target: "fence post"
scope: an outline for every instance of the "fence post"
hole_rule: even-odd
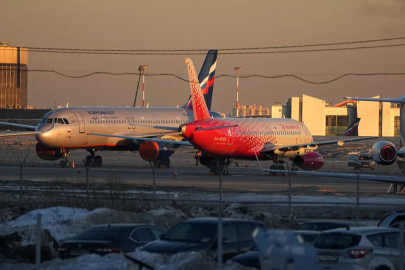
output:
[[[36,233],[36,249],[35,260],[36,270],[39,270],[41,262],[41,249],[42,231],[42,216],[41,214],[37,214],[37,218]]]

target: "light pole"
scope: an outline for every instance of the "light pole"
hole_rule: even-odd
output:
[[[145,107],[145,81],[144,77],[145,79],[144,73],[145,75],[145,70],[147,67],[147,65],[140,65],[138,69],[140,71],[142,71],[143,83],[143,98],[142,107]]]
[[[238,100],[239,88],[239,71],[243,68],[239,67],[236,67],[233,69],[237,70],[237,87],[236,102],[236,115],[238,118],[239,114],[239,104]]]

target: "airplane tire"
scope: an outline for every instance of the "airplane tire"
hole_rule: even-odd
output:
[[[101,167],[102,165],[102,157],[100,156],[95,156],[94,159],[93,166],[96,167]]]
[[[70,163],[67,159],[65,162],[65,168],[69,168],[70,167]]]
[[[284,166],[280,164],[280,165],[277,166],[277,170],[285,170],[285,167]],[[286,174],[282,173],[277,174],[283,176]]]
[[[65,168],[65,160],[61,160],[59,163],[59,164],[61,168]]]
[[[89,167],[92,163],[92,156],[90,155],[88,156],[86,156],[85,163],[86,163],[86,167]],[[91,165],[94,166],[94,165],[95,164]]]

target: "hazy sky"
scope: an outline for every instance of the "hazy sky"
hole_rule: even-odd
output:
[[[44,1],[0,0],[0,41],[7,41],[14,46],[108,49],[183,49],[253,47],[309,44],[372,39],[405,36],[405,1],[389,0],[338,0],[300,0],[198,1],[174,0],[170,1],[96,0]],[[250,55],[218,55],[217,74],[235,74],[234,66],[242,66],[241,75],[256,74],[272,75],[277,74],[296,74],[310,80],[327,80],[344,73],[395,72],[405,72],[405,47],[333,52]],[[350,77],[325,85],[311,85],[292,78],[278,79],[244,79],[240,81],[240,103],[270,106],[275,102],[285,103],[288,97],[306,94],[321,98],[333,103],[341,102],[343,96],[372,96],[380,94],[384,97],[396,97],[405,93],[405,76],[391,77]],[[83,79],[69,79],[50,73],[29,73],[28,103],[38,108],[51,106],[57,97],[59,105],[84,106],[132,106],[138,77],[98,75]],[[183,56],[120,56],[57,54],[30,52],[29,57],[29,69],[52,69],[74,75],[78,75],[93,71],[136,72],[139,65],[144,64],[149,65],[145,73],[174,73],[186,78],[187,72]],[[189,84],[171,77],[146,77],[146,102],[153,106],[170,106],[183,105],[189,95]],[[215,82],[213,109],[228,113],[235,104],[236,78],[219,78]],[[205,56],[190,56],[199,70]],[[405,43],[404,40],[390,43]],[[142,102],[138,95],[138,106]]]

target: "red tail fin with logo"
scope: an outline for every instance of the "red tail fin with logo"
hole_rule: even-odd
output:
[[[209,118],[210,118],[209,112],[202,92],[200,86],[198,78],[196,74],[194,66],[192,60],[186,57],[185,61],[188,67],[188,72],[190,84],[191,98],[192,98],[193,108],[194,121],[203,120]]]

